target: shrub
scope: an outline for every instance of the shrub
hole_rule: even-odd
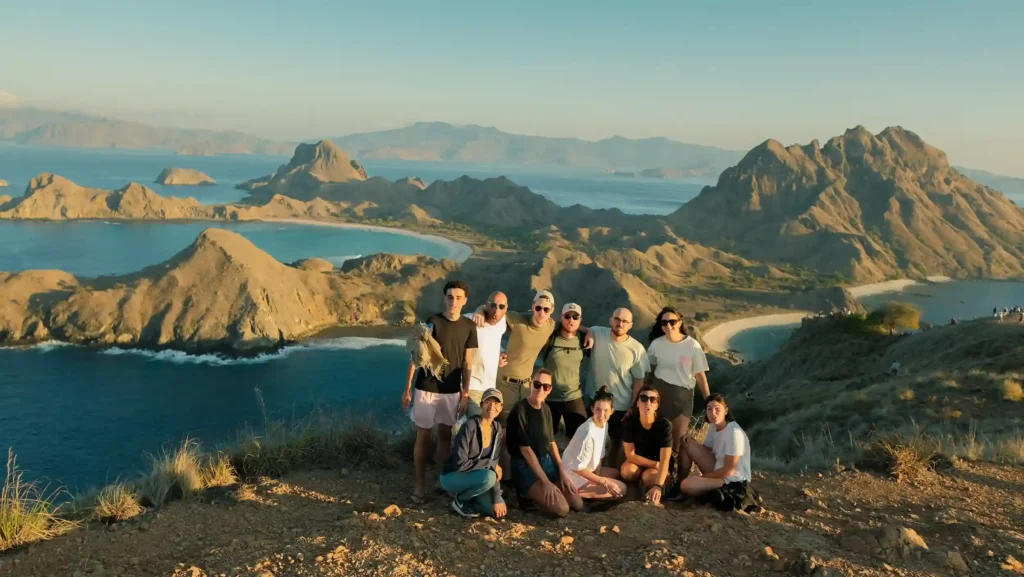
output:
[[[103,522],[118,522],[130,519],[143,513],[144,509],[140,504],[138,494],[132,486],[122,481],[118,481],[103,488],[96,496],[92,510],[92,516],[97,520]]]
[[[34,484],[24,481],[22,472],[18,470],[13,450],[9,449],[5,476],[0,492],[0,551],[63,534],[79,524],[60,518],[58,501],[61,491],[48,492]]]
[[[1007,377],[1002,384],[1002,398],[1007,401],[1014,402],[1019,402],[1024,401],[1024,389],[1019,381]]]
[[[142,505],[149,507],[157,507],[172,501],[189,497],[203,489],[203,468],[199,444],[191,439],[185,439],[181,446],[173,452],[163,451],[157,456],[150,456],[152,472],[138,483]]]
[[[882,466],[899,481],[919,476],[926,471],[932,468],[933,462],[939,453],[936,446],[926,438],[922,436],[909,436],[895,435],[890,437],[881,437],[876,440],[873,446],[874,451],[872,456],[876,459],[875,463]]]
[[[888,330],[890,336],[898,328],[913,330],[919,329],[920,324],[921,310],[909,303],[891,301],[884,304],[881,308],[874,312],[869,316],[869,320],[873,318],[879,320],[879,324]]]
[[[238,480],[234,468],[231,464],[229,456],[223,453],[219,452],[214,455],[208,455],[205,459],[202,469],[202,484],[204,488],[217,487],[222,487],[234,485]]]

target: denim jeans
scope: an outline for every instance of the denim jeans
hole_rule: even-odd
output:
[[[475,506],[478,513],[493,517],[494,503],[492,492],[493,487],[498,480],[494,471],[487,469],[480,469],[466,472],[456,472],[440,475],[441,487],[446,491],[454,494],[462,504]]]

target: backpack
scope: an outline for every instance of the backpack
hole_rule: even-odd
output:
[[[557,327],[539,353],[539,364],[542,366],[546,364],[547,359],[554,347],[555,339],[560,336],[560,331]],[[581,331],[577,331],[576,336],[578,340],[578,348],[582,350],[585,357],[590,357],[590,350],[584,349],[584,341],[587,335]]]

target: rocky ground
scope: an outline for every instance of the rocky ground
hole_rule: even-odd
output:
[[[571,515],[563,520],[548,520],[512,506],[505,520],[464,520],[450,512],[448,499],[438,494],[426,506],[414,506],[405,499],[411,473],[406,466],[384,472],[361,469],[296,473],[280,480],[266,479],[184,501],[121,524],[88,526],[56,539],[0,556],[0,574],[5,577],[224,576],[504,576],[637,575],[754,576],[780,574],[827,576],[1024,575],[1024,468],[970,463],[964,467],[902,483],[863,472],[796,475],[759,474],[758,485],[768,504],[760,514],[722,513],[692,504],[658,507],[628,501],[606,511]]]

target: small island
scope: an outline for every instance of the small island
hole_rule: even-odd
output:
[[[163,170],[155,180],[157,184],[173,186],[187,186],[210,185],[216,184],[215,180],[201,171],[191,169],[179,168],[168,168]]]
[[[9,186],[8,182],[6,180],[0,179],[0,188],[7,187]]]

